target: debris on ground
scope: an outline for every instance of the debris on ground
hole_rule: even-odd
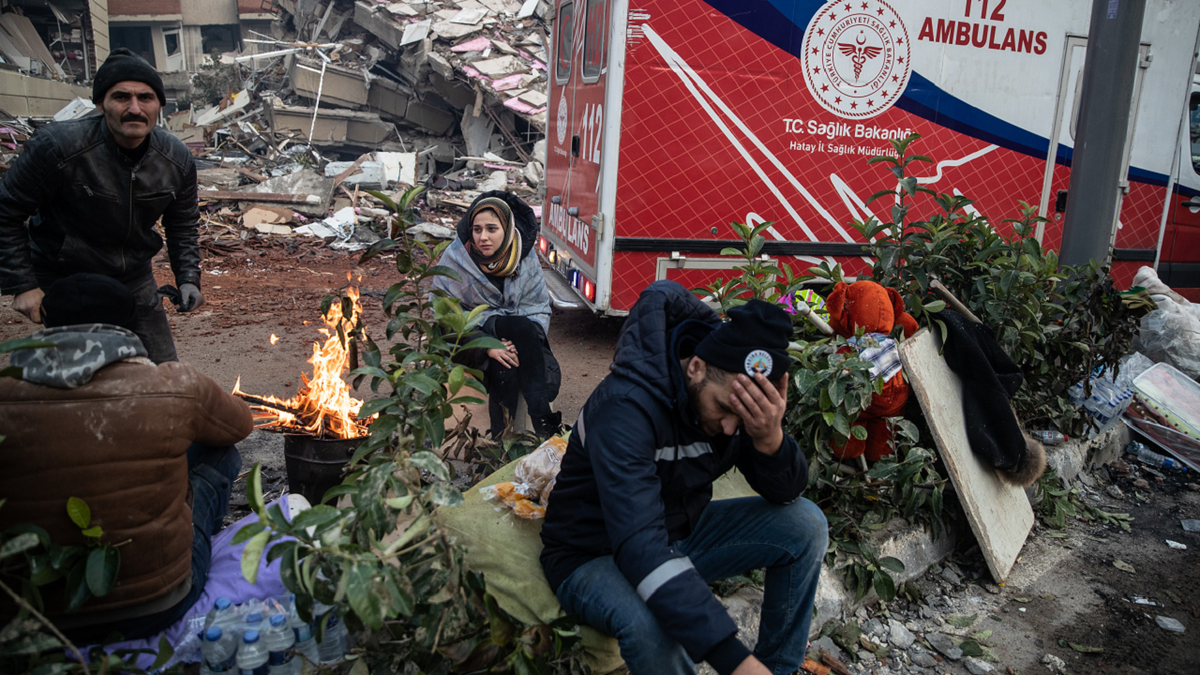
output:
[[[417,2],[278,0],[269,35],[251,31],[243,52],[221,55],[214,67],[233,71],[240,89],[206,99],[197,92],[189,108],[166,115],[163,126],[187,145],[196,157],[200,192],[202,244],[207,254],[223,255],[249,240],[267,237],[315,237],[328,246],[356,251],[392,233],[390,209],[367,191],[380,191],[394,199],[410,186],[426,185],[414,234],[426,240],[450,238],[465,208],[484,190],[513,190],[535,206],[541,203],[547,111],[549,19],[553,13],[547,0],[437,0]],[[90,102],[77,98],[52,117],[0,119],[0,175],[16,160],[25,141],[42,125],[96,113]]]

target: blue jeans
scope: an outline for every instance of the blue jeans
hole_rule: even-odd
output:
[[[192,585],[187,596],[170,608],[157,613],[116,622],[104,628],[107,633],[118,632],[127,640],[140,639],[154,635],[171,626],[186,614],[199,599],[206,583],[211,561],[211,537],[222,529],[224,518],[228,514],[231,488],[241,469],[241,458],[236,446],[217,447],[194,443],[187,450],[189,478],[193,493],[192,515],[193,522]]]
[[[813,502],[803,498],[789,505],[772,504],[759,496],[710,502],[692,534],[673,545],[690,559],[700,575],[709,583],[766,567],[766,583],[758,639],[753,653],[773,674],[782,675],[796,671],[804,659],[818,580],[828,543],[828,527],[823,513]],[[610,556],[600,557],[580,566],[561,584],[556,594],[565,612],[578,615],[581,621],[617,639],[622,656],[633,675],[693,675],[693,662],[678,643],[663,631],[654,616]]]

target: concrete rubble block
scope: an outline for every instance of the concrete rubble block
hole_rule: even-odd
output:
[[[55,121],[65,121],[79,118],[85,116],[95,110],[96,106],[92,101],[81,97],[77,97],[52,116]]]
[[[445,135],[457,120],[457,116],[444,109],[422,101],[412,100],[409,104],[403,119],[407,122],[423,127],[432,133],[438,135]]]
[[[383,166],[385,179],[389,187],[398,183],[412,186],[416,184],[416,172],[417,152],[390,152],[376,151],[375,157]]]
[[[205,187],[215,187],[219,189],[231,189],[239,187],[241,183],[241,175],[236,169],[224,168],[215,168],[211,169],[201,169],[197,170],[197,181],[200,186]]]
[[[491,173],[489,177],[478,184],[479,191],[483,192],[495,190],[505,190],[508,186],[508,179],[507,172],[498,170]]]
[[[399,17],[414,17],[419,15],[418,10],[408,3],[392,3],[386,6],[386,10]]]
[[[519,54],[518,50],[501,40],[492,39],[491,42],[494,47],[503,54],[511,55],[515,56]]]
[[[432,27],[432,32],[439,37],[448,40],[454,40],[476,32],[482,29],[482,24],[478,25],[467,25],[454,22],[448,19],[444,19],[434,23]],[[453,10],[457,15],[457,11]]]
[[[381,190],[386,187],[387,182],[383,163],[376,161],[363,161],[355,173],[343,179],[343,183],[352,186],[356,185],[363,189]],[[324,172],[326,177],[336,177],[352,167],[353,162],[347,161],[343,162],[331,162],[326,165]]]
[[[435,73],[447,80],[454,78],[454,70],[452,65],[442,55],[432,52],[427,55],[428,63]]]
[[[352,145],[376,147],[395,133],[395,126],[381,120],[378,114],[365,112],[321,108],[313,125],[314,108],[276,105],[268,108],[268,115],[275,133],[297,132],[314,145],[323,146]],[[310,126],[314,131],[309,139]]]
[[[289,204],[288,208],[295,212],[308,216],[324,216],[328,210],[333,188],[333,180],[308,169],[302,169],[289,174],[271,178],[266,181],[241,190],[245,195],[245,201],[253,205],[254,193],[266,193],[306,195],[306,200],[302,203]],[[265,205],[278,208],[277,205]]]
[[[374,35],[393,49],[400,49],[402,40],[404,35],[405,25],[396,20],[390,13],[377,11],[382,7],[362,0],[356,0],[353,20],[357,25]]]
[[[532,186],[536,187],[540,185],[544,179],[544,167],[540,162],[532,161],[527,164],[523,171],[523,176]]]
[[[523,4],[518,0],[477,0],[481,5],[498,14],[505,13],[516,15],[520,10]]]
[[[519,96],[518,99],[536,108],[545,106],[547,102],[548,98],[544,93],[534,90],[528,90]]]
[[[545,138],[542,138],[534,143],[532,157],[536,161],[541,162],[544,166],[546,161],[547,143]]]
[[[524,1],[517,14],[517,19],[524,19],[534,15],[539,4],[539,0],[524,0]]]
[[[428,243],[435,240],[452,240],[455,236],[455,229],[446,226],[429,222],[423,222],[409,228],[405,231],[411,236],[415,236],[418,240]]]
[[[370,109],[386,118],[398,121],[404,119],[410,102],[414,97],[413,91],[399,83],[386,78],[381,77],[374,80],[368,94],[367,104]]]
[[[460,125],[468,156],[482,156],[488,149],[495,127],[490,117],[483,115],[475,116],[470,108],[464,109]]]
[[[484,6],[479,8],[461,9],[450,21],[451,23],[462,24],[472,26],[476,25],[488,14],[488,10]]]
[[[405,28],[399,46],[403,46],[422,41],[428,37],[430,33],[432,25],[432,21],[426,20],[408,24]]]
[[[473,88],[453,78],[445,78],[435,72],[429,74],[428,81],[440,97],[452,107],[458,109],[473,108],[476,97],[476,93]],[[430,56],[435,55],[431,52]]]
[[[328,64],[306,58],[301,57],[293,59],[288,70],[289,80],[295,92],[299,95],[314,101],[319,98],[320,104],[324,104],[355,109],[366,106],[368,99],[368,86],[361,71]]]
[[[499,78],[516,73],[520,73],[528,71],[526,64],[517,57],[504,55],[499,57],[477,61],[470,65],[482,74],[491,78]]]

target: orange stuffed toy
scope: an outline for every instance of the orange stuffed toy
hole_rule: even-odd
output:
[[[867,334],[873,334],[881,339],[890,335],[896,324],[902,325],[904,337],[910,337],[918,328],[915,319],[905,311],[903,301],[897,291],[868,280],[860,280],[850,285],[839,281],[825,303],[830,315],[829,323],[836,333],[845,338],[853,338],[860,328]],[[871,358],[878,364],[891,362],[890,368],[885,366],[883,376],[887,377],[882,392],[875,395],[870,405],[859,416],[853,425],[864,427],[868,435],[865,441],[851,436],[844,446],[831,445],[835,456],[841,459],[854,459],[865,453],[867,458],[874,462],[892,453],[891,435],[884,418],[901,415],[908,399],[909,387],[899,366],[898,354],[892,354],[883,359]],[[878,348],[859,347],[859,352],[865,359],[870,353],[879,354]],[[897,349],[893,341],[889,349]]]

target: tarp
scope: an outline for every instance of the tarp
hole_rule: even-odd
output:
[[[515,460],[464,493],[464,504],[439,510],[446,526],[467,549],[467,564],[473,570],[483,574],[489,591],[505,611],[523,623],[548,623],[565,615],[545,578],[539,561],[542,545],[540,538],[541,520],[526,520],[513,516],[510,511],[484,499],[480,492],[481,488],[513,480],[516,464]],[[584,625],[581,630],[589,666],[597,673],[609,673],[623,666],[616,640]],[[757,495],[735,468],[714,483],[714,500]]]

